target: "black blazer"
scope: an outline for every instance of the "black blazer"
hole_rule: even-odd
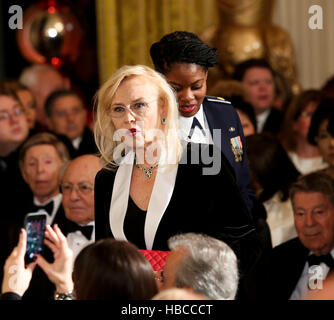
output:
[[[202,175],[202,169],[212,165],[196,164],[180,163],[178,169],[172,196],[158,227],[153,244],[153,250],[168,250],[167,240],[175,234],[189,232],[204,233],[220,239],[229,244],[238,255],[242,251],[241,264],[246,267],[259,255],[259,242],[253,238],[254,232],[253,221],[235,181],[234,172],[223,153],[213,145],[204,145],[190,143],[187,148],[187,159],[191,159],[191,152],[195,152],[196,148],[201,151],[207,148],[211,152],[217,152],[221,157],[221,171],[215,175]],[[109,237],[114,237],[110,228],[109,215],[110,204],[116,172],[103,169],[96,175],[95,186],[95,232],[96,240]]]
[[[282,112],[277,109],[273,108],[271,108],[271,110],[264,124],[262,132],[270,132],[274,134],[277,134],[279,131],[282,123],[283,117]]]
[[[290,297],[298,282],[302,273],[310,251],[306,247],[305,248],[297,237],[274,248],[262,265],[258,268],[257,275],[258,283],[257,294],[257,298],[266,299],[288,300]]]
[[[236,183],[240,190],[243,196],[249,211],[252,211],[255,195],[250,186],[250,173],[248,164],[248,160],[246,152],[246,144],[241,123],[237,113],[230,103],[224,100],[221,100],[215,97],[206,96],[203,102],[203,110],[207,120],[212,137],[214,137],[213,132],[214,129],[220,129],[221,131],[220,142],[214,140],[215,145],[219,147],[229,162],[234,171],[236,179]],[[235,157],[233,153],[230,139],[239,136],[242,142],[243,152],[242,161],[236,162]]]

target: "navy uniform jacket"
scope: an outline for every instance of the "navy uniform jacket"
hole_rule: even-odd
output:
[[[255,196],[254,192],[250,187],[250,174],[247,155],[246,156],[245,140],[241,123],[237,112],[229,102],[221,98],[206,96],[203,102],[203,108],[209,127],[211,135],[214,141],[214,144],[219,147],[226,157],[234,170],[237,185],[241,192],[246,203],[248,209],[251,213],[253,206],[253,200]],[[241,161],[237,162],[232,149],[231,138],[239,137],[242,143],[243,152]],[[220,141],[216,140],[213,132],[214,129],[221,129]]]

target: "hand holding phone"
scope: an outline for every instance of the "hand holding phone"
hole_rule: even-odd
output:
[[[25,266],[24,256],[25,257],[27,239],[27,235],[24,229],[21,229],[19,238],[19,242],[10,255],[7,259],[4,266],[4,275],[2,283],[2,290],[1,290],[3,294],[8,292],[15,293],[22,296],[29,286],[32,276],[32,274],[36,265],[35,263],[30,263],[29,265]]]
[[[28,213],[25,218],[25,228],[27,235],[27,243],[25,257],[25,263],[28,264],[35,260],[35,254],[41,254],[43,250],[43,245],[45,228],[47,215],[41,211],[34,213]]]

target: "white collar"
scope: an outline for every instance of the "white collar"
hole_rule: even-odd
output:
[[[257,126],[257,132],[262,132],[265,122],[267,119],[271,110],[270,108],[265,111],[261,113],[256,116]]]
[[[73,146],[76,150],[79,149],[80,144],[82,140],[82,136],[80,136],[72,140],[72,144]]]
[[[174,188],[178,165],[178,164],[167,166],[159,166],[158,168],[146,216],[144,231],[144,236],[146,245],[146,249],[151,250],[153,246],[155,235],[162,217],[170,201]],[[133,166],[135,154],[132,150],[123,159],[116,173],[110,205],[109,218],[111,231],[116,239],[121,240],[127,240],[124,231],[124,222],[127,209]]]
[[[190,117],[184,117],[180,115],[179,116],[180,137],[182,141],[183,140],[190,142],[196,143],[213,144],[207,120],[203,111],[203,103],[197,113],[194,116]],[[202,127],[205,131],[206,132],[206,136],[203,135],[201,131],[198,127],[196,127],[192,136],[190,140],[188,137],[192,126],[193,120],[195,117],[199,122]]]

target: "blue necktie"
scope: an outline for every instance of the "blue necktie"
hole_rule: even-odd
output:
[[[195,118],[194,116],[193,121],[188,137],[190,140],[194,132],[196,126],[197,127],[202,131],[202,132],[205,137],[206,135],[205,131],[196,117]]]

